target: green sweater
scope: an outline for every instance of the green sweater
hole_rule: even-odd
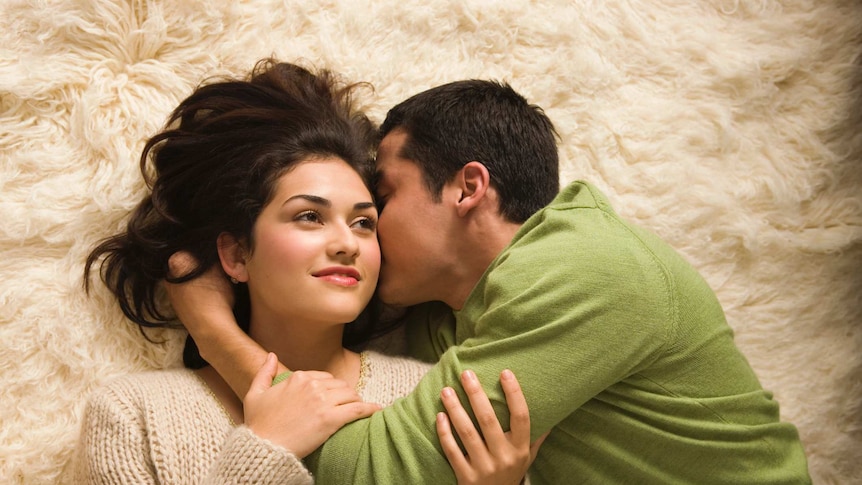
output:
[[[438,394],[445,385],[460,389],[459,376],[464,369],[473,369],[483,383],[504,426],[509,416],[498,380],[501,369],[512,369],[522,385],[530,409],[533,439],[552,428],[529,474],[533,484],[606,483],[666,484],[677,483],[810,483],[806,460],[795,426],[780,421],[778,405],[763,388],[736,345],[719,303],[702,277],[666,244],[653,235],[621,220],[594,186],[581,182],[570,184],[549,206],[530,218],[476,284],[462,310],[454,313],[441,305],[426,305],[414,312],[408,328],[413,353],[419,358],[440,360],[411,394],[371,417],[344,427],[307,460],[318,484],[369,483],[454,483],[454,476],[438,444],[434,425],[436,412],[443,410]]]

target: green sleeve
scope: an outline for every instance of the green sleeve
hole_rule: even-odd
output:
[[[595,239],[575,237],[552,227],[539,244],[514,245],[495,262],[471,294],[463,310],[458,313],[457,345],[448,349],[410,395],[370,417],[343,427],[307,460],[319,484],[340,483],[454,483],[454,476],[440,448],[434,427],[436,413],[443,410],[438,394],[445,385],[457,389],[466,408],[466,400],[459,384],[459,375],[465,369],[475,370],[486,390],[504,427],[508,430],[508,414],[498,377],[502,369],[512,369],[523,388],[531,413],[533,438],[545,432],[593,396],[652,359],[666,340],[671,318],[665,276],[648,253],[624,247],[627,243],[610,239],[610,246],[597,250],[588,242]]]
[[[412,393],[366,419],[359,420],[345,426],[304,460],[315,477],[315,484],[455,483],[455,477],[439,445],[435,429],[435,414],[443,410],[439,397],[443,381],[458,382],[446,377],[454,367],[442,361],[431,370]]]
[[[658,358],[672,339],[676,323],[676,305],[666,269],[618,220],[605,217],[599,210],[571,209],[584,211],[577,218],[594,233],[603,234],[601,247],[597,247],[595,237],[583,235],[567,226],[572,219],[556,211],[548,211],[542,224],[527,234],[535,242],[514,245],[485,277],[484,284],[470,297],[482,303],[466,307],[458,316],[460,320],[474,322],[471,335],[462,335],[453,363],[459,369],[472,369],[483,381],[501,422],[508,423],[508,410],[501,389],[496,385],[500,371],[506,367],[512,370],[522,386],[531,413],[531,435],[534,439],[555,426],[589,400],[625,378],[640,371]]]
[[[440,302],[431,302],[411,307],[404,319],[404,323],[406,330],[408,353],[413,357],[426,362],[437,362],[445,351],[456,344],[455,339],[455,318],[450,307]]]

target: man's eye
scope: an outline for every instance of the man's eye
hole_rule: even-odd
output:
[[[375,204],[377,208],[378,212],[382,212],[386,204],[387,198],[387,197],[382,196],[378,195],[375,199]]]

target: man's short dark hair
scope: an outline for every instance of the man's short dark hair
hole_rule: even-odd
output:
[[[381,137],[396,129],[403,129],[408,137],[400,155],[418,164],[432,196],[439,202],[443,186],[468,162],[477,161],[485,165],[490,173],[491,184],[500,195],[500,213],[509,221],[521,223],[552,200],[559,190],[559,161],[556,142],[557,135],[551,122],[540,107],[531,104],[506,83],[483,80],[465,80],[445,84],[414,95],[391,109],[381,127]]]

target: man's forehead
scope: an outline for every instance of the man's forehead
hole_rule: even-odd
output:
[[[404,146],[408,136],[406,132],[400,129],[395,129],[384,137],[379,146],[376,159],[375,186],[379,184],[392,185],[405,176],[409,177],[412,170],[417,168],[414,162],[405,157],[403,152]]]
[[[408,138],[407,132],[400,128],[396,128],[385,135],[378,146],[378,158],[401,157],[404,145]]]
[[[376,180],[381,181],[385,179],[389,179],[397,175],[401,164],[403,163],[403,160],[399,160],[397,154],[392,152],[386,153],[378,151],[375,164],[375,176]]]

